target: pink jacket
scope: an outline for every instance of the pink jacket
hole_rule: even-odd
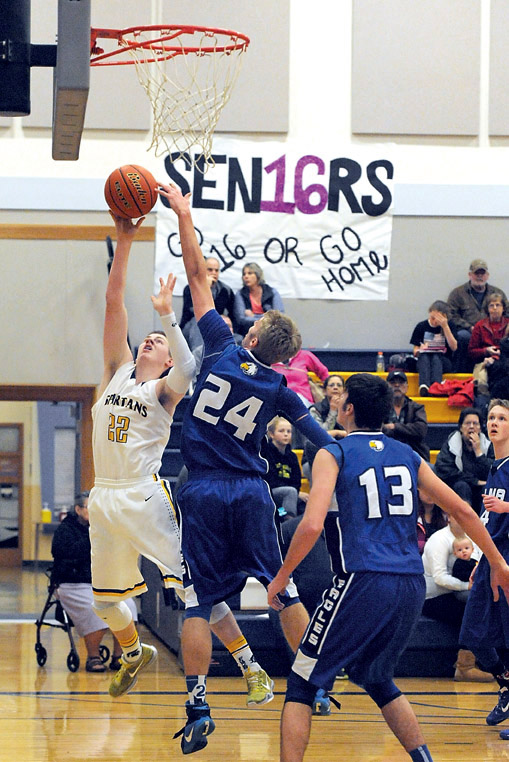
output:
[[[276,371],[286,376],[288,388],[301,395],[311,403],[314,402],[309,384],[308,375],[308,371],[312,371],[319,377],[322,382],[326,379],[330,372],[325,365],[310,351],[301,349],[297,354],[286,363],[277,363],[271,366]]]

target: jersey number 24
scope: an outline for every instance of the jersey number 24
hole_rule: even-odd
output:
[[[193,412],[194,416],[215,426],[222,419],[234,428],[233,435],[243,441],[247,435],[252,433],[256,427],[255,418],[263,403],[259,398],[252,396],[235,405],[224,410],[231,390],[231,384],[226,380],[218,377],[211,373],[207,377],[207,382],[217,387],[217,390],[206,388],[201,390]],[[206,409],[220,412],[220,415],[214,415]]]

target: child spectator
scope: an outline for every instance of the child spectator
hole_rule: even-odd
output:
[[[473,375],[478,394],[485,396],[489,396],[488,379],[488,368],[500,359],[500,342],[508,334],[509,318],[505,314],[507,303],[503,295],[496,291],[489,295],[486,301],[486,309],[488,313],[488,317],[483,318],[474,325],[468,347],[469,358],[474,361]]]
[[[456,558],[451,571],[452,576],[462,581],[469,582],[471,574],[478,562],[472,556],[474,549],[472,541],[465,535],[462,537],[456,537],[453,542],[453,553]]]
[[[267,438],[262,444],[261,454],[268,462],[269,469],[266,479],[277,507],[284,509],[284,514],[296,516],[298,512],[298,506],[299,500],[306,502],[308,495],[300,491],[301,485],[301,470],[297,455],[293,452],[291,447],[292,427],[289,421],[277,415],[269,424],[267,430]]]
[[[413,346],[413,353],[417,360],[417,368],[419,376],[419,396],[428,396],[429,387],[435,382],[441,382],[444,373],[450,372],[452,368],[452,354],[457,350],[456,329],[453,323],[449,323],[450,315],[450,308],[446,302],[436,300],[429,308],[428,319],[420,322],[415,326],[410,341]]]

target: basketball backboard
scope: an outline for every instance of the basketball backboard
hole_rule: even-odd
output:
[[[52,149],[52,157],[56,160],[78,160],[89,88],[90,70],[90,48],[91,0],[58,0],[58,36],[56,65],[54,69]]]
[[[25,116],[30,114],[30,68],[36,66],[54,67],[52,150],[52,157],[57,160],[78,160],[89,87],[90,53],[91,0],[58,0],[58,27],[55,45],[31,45],[30,34],[31,0],[0,0],[0,16],[2,27],[0,33],[0,116]]]

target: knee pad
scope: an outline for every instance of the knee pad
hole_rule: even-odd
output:
[[[363,686],[367,693],[375,702],[380,709],[403,694],[401,692],[392,680],[388,680],[381,683],[367,684]]]
[[[285,702],[294,702],[306,705],[312,708],[314,703],[314,699],[316,694],[317,688],[292,670],[289,675],[287,682],[287,690],[285,698]]]
[[[126,628],[133,620],[131,612],[125,601],[120,601],[113,603],[102,601],[94,601],[92,607],[97,616],[103,620],[113,632],[117,632]]]
[[[212,608],[210,617],[209,622],[210,625],[214,625],[221,620],[230,612],[230,607],[224,602],[218,603],[220,604],[215,604]]]

